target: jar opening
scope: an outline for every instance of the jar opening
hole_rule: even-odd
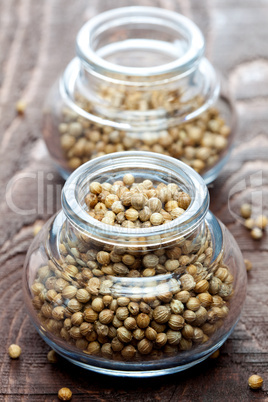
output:
[[[77,36],[77,51],[78,55],[90,69],[102,74],[115,76],[120,75],[130,77],[150,77],[165,74],[183,73],[193,68],[203,55],[204,51],[204,38],[197,26],[187,18],[179,14],[166,10],[153,7],[124,7],[105,12],[93,18],[83,26]]]
[[[134,152],[109,154],[86,163],[76,170],[69,178],[65,184],[62,194],[62,203],[64,212],[70,222],[79,230],[86,233],[98,241],[104,241],[110,244],[130,244],[138,247],[149,242],[153,245],[164,244],[177,240],[190,234],[203,222],[209,206],[209,196],[207,188],[202,178],[191,168],[183,163],[168,156],[146,152],[132,151]],[[120,180],[125,174],[131,172],[136,178],[149,179],[167,184],[172,182],[177,184],[190,195],[192,200],[190,205],[184,214],[170,222],[162,225],[148,228],[131,228],[115,227],[96,220],[87,213],[84,200],[89,188],[89,184],[94,181],[104,182]]]
[[[99,125],[108,125],[117,129],[137,133],[158,131],[184,123],[197,117],[215,103],[219,93],[219,84],[215,70],[204,56],[204,38],[198,27],[187,18],[174,12],[154,7],[125,7],[107,11],[93,18],[82,27],[77,36],[76,46],[77,56],[68,66],[60,83],[61,96],[76,113]],[[81,102],[86,105],[81,108]]]

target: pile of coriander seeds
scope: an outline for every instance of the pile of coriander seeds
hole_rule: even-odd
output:
[[[229,312],[229,302],[233,293],[233,277],[228,267],[223,262],[223,252],[211,263],[213,252],[211,238],[208,228],[191,234],[187,239],[181,238],[171,244],[136,248],[131,244],[127,246],[115,246],[95,241],[75,228],[65,224],[62,230],[59,248],[61,260],[49,260],[48,265],[39,268],[36,279],[32,286],[33,305],[43,326],[52,334],[89,355],[117,361],[137,361],[166,358],[192,349],[208,341],[222,325]],[[140,229],[151,226],[164,224],[184,213],[190,204],[192,198],[174,183],[157,185],[146,179],[136,184],[132,174],[126,174],[121,181],[110,183],[91,182],[85,203],[91,216],[107,224]],[[151,218],[157,213],[156,220]]]
[[[133,174],[125,174],[122,180],[115,181],[113,184],[107,183],[92,182],[89,188],[89,192],[85,198],[85,202],[88,208],[88,213],[94,218],[102,222],[107,224],[131,228],[144,228],[154,226],[158,226],[169,222],[182,215],[189,206],[191,202],[191,197],[174,183],[166,184],[160,183],[155,188],[151,180],[145,180],[141,183],[136,183]]]
[[[179,159],[202,174],[206,170],[218,162],[223,152],[227,149],[231,130],[216,107],[211,107],[194,120],[156,132],[143,132],[143,135],[116,130],[112,127],[96,124],[77,114],[71,109],[64,106],[57,129],[64,158],[67,162],[68,169],[72,171],[89,160],[109,153],[136,150],[154,152],[167,155]],[[129,110],[134,111],[165,110],[167,120],[177,111],[188,113],[195,110],[203,104],[203,100],[199,96],[187,102],[181,102],[181,96],[178,91],[164,93],[164,91],[148,93],[141,92],[131,93],[125,92],[119,93],[108,88],[103,88],[100,96],[105,102],[124,111]],[[76,104],[83,110],[94,115],[99,115],[93,104],[79,94],[76,97]]]

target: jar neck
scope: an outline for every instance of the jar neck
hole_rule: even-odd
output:
[[[62,194],[62,206],[67,219],[75,229],[84,235],[98,242],[120,246],[142,247],[150,246],[155,247],[169,245],[176,241],[184,240],[189,237],[201,236],[205,229],[205,218],[209,205],[209,196],[207,188],[202,178],[191,168],[183,163],[168,156],[147,152],[132,151],[127,153],[121,152],[104,156],[86,163],[76,170],[66,181]],[[85,197],[88,192],[89,184],[94,181],[105,182],[111,182],[122,180],[123,176],[131,171],[137,180],[149,179],[158,184],[162,182],[166,184],[174,183],[191,196],[191,203],[184,214],[169,223],[148,228],[139,228],[135,229],[112,226],[99,221],[90,216],[86,211]]]
[[[82,27],[78,34],[76,43],[78,56],[83,62],[85,67],[98,74],[125,82],[132,81],[147,81],[151,77],[156,77],[155,82],[187,72],[197,65],[204,52],[204,38],[197,26],[187,18],[179,14],[166,10],[153,7],[124,7],[105,12],[93,18]]]
[[[204,38],[197,26],[186,17],[170,11],[151,7],[124,7],[106,12],[95,17],[83,26],[77,36],[76,48],[78,57],[64,73],[63,88],[73,106],[86,113],[86,117],[95,122],[100,119],[102,125],[108,124],[118,129],[133,131],[153,131],[174,126],[195,118],[215,102],[219,92],[219,84],[213,67],[204,57]]]

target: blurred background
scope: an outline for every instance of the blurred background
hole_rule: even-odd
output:
[[[0,2],[0,111],[1,139],[0,148],[1,158],[0,179],[2,195],[5,199],[6,186],[13,177],[24,171],[31,172],[41,171],[39,181],[44,181],[45,194],[37,195],[37,180],[32,177],[22,181],[16,180],[10,184],[19,209],[27,203],[29,210],[34,210],[39,201],[39,212],[24,217],[24,222],[29,224],[40,218],[47,218],[60,207],[60,187],[56,186],[62,182],[49,158],[41,136],[40,126],[43,104],[49,89],[75,54],[75,38],[80,27],[89,19],[102,11],[121,6],[138,5],[162,7],[179,12],[193,20],[201,28],[206,40],[206,55],[211,62],[227,79],[230,91],[235,98],[239,117],[239,125],[237,135],[237,142],[248,143],[251,150],[250,158],[254,161],[258,158],[265,159],[267,154],[267,136],[268,118],[267,107],[268,85],[268,57],[267,36],[268,6],[266,0],[249,1],[217,0],[213,1],[183,0],[162,0],[124,1],[100,0],[55,1],[12,0]],[[5,203],[0,206],[0,212],[11,220],[15,219],[16,230],[20,225]],[[16,114],[16,103],[21,100],[27,106],[23,117]],[[243,157],[243,145],[238,154],[233,153],[233,158],[237,158],[237,170]],[[222,182],[228,169],[228,165],[215,185]],[[32,197],[25,193],[25,188],[31,189]],[[53,183],[53,189],[48,185]],[[261,143],[262,147],[255,147]],[[6,226],[5,220],[2,224]]]
[[[230,91],[235,98],[239,117],[239,125],[237,135],[237,142],[248,142],[251,149],[250,159],[267,158],[267,134],[268,58],[267,35],[268,6],[266,0],[249,1],[217,0],[213,1],[147,0],[125,1],[99,0],[55,1],[12,0],[0,2],[0,42],[2,50],[0,56],[0,111],[1,141],[0,146],[1,158],[0,181],[4,198],[7,183],[15,196],[18,209],[27,203],[29,210],[35,210],[39,201],[39,213],[25,214],[24,222],[29,224],[40,218],[47,218],[60,207],[60,186],[62,181],[48,157],[41,135],[40,127],[43,105],[49,89],[75,54],[75,38],[80,27],[89,19],[102,11],[121,6],[138,5],[162,7],[179,12],[193,20],[201,28],[206,40],[206,55],[212,63],[227,79]],[[30,176],[27,180],[16,180],[18,174],[25,171],[36,173],[37,168],[40,176],[38,180]],[[15,226],[18,230],[16,217],[4,203],[0,212],[8,217],[9,221],[15,219]],[[16,103],[21,100],[26,105],[24,116],[16,115]],[[45,193],[37,194],[37,181],[43,181]],[[221,182],[228,170],[227,166],[216,184]],[[255,146],[249,143],[259,135],[259,141],[255,141]],[[29,192],[25,193],[25,186],[32,194],[32,198],[28,197]],[[239,161],[243,156],[234,154]],[[262,147],[256,150],[256,145],[261,143]],[[243,152],[243,146],[239,152]]]

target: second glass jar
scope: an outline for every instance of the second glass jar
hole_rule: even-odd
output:
[[[151,151],[171,156],[180,159],[201,174],[207,184],[214,180],[225,163],[229,155],[235,127],[233,104],[223,89],[213,67],[203,55],[205,46],[203,35],[195,24],[185,17],[167,10],[150,7],[127,7],[108,11],[95,17],[83,26],[77,37],[77,56],[67,67],[59,81],[55,84],[50,93],[44,111],[43,133],[47,146],[63,177],[67,178],[70,173],[82,164],[91,159],[109,153],[134,150]]]

